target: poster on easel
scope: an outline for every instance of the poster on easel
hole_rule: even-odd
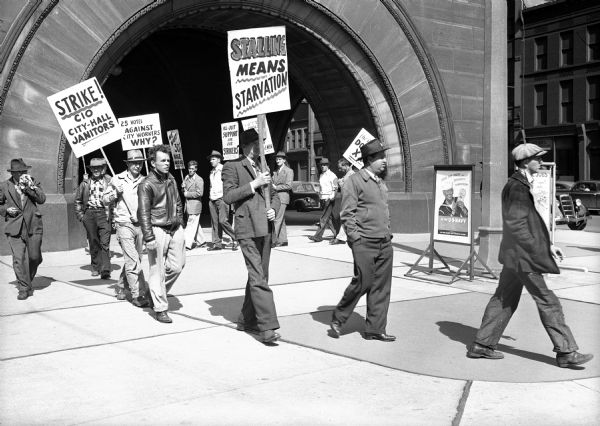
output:
[[[435,166],[434,202],[433,239],[437,241],[449,242],[470,245],[472,238],[471,216],[472,192],[472,166]]]

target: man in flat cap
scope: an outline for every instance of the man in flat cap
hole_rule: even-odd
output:
[[[570,329],[565,322],[563,311],[560,301],[546,285],[543,273],[561,273],[554,259],[562,259],[563,255],[559,248],[552,245],[547,227],[535,207],[533,197],[530,191],[536,174],[539,169],[545,151],[535,144],[525,143],[516,147],[512,152],[517,170],[509,179],[502,192],[503,237],[499,252],[499,262],[503,264],[498,286],[486,307],[481,325],[472,344],[468,349],[467,358],[502,359],[504,354],[495,350],[502,335],[517,308],[524,285],[536,303],[541,321],[553,344],[557,365],[564,368],[576,366],[587,362],[594,357],[590,354],[581,354]]]
[[[266,195],[265,186],[271,185],[271,177],[268,171],[261,171],[257,162],[259,158],[258,134],[253,128],[242,133],[240,143],[243,156],[224,165],[223,170],[223,198],[226,203],[235,206],[235,235],[240,244],[241,249],[248,271],[244,302],[238,320],[238,330],[258,332],[261,343],[270,344],[281,337],[276,331],[279,325],[272,291],[268,284],[271,245],[272,225],[281,204],[276,191],[270,190],[270,209],[266,208]]]
[[[13,267],[18,284],[18,300],[24,300],[33,295],[32,281],[42,260],[41,246],[43,230],[42,215],[39,211],[37,205],[45,203],[46,197],[39,183],[28,174],[28,169],[32,167],[26,164],[22,158],[11,160],[10,167],[7,171],[11,173],[11,177],[6,181],[0,183],[0,214],[4,219],[4,229],[13,257]]]
[[[204,180],[197,174],[198,162],[194,160],[190,160],[187,165],[188,167],[188,174],[183,181],[182,185],[185,201],[185,210],[188,215],[187,224],[185,230],[185,244],[187,250],[192,250],[195,246],[202,247],[206,242],[200,222],[200,217],[202,210],[202,198],[204,191]]]
[[[221,250],[223,249],[222,237],[223,231],[233,239],[232,250],[234,251],[238,249],[238,243],[235,238],[235,233],[232,226],[229,222],[229,216],[230,206],[223,201],[223,187],[222,174],[223,166],[221,163],[222,157],[220,152],[213,150],[207,158],[212,166],[209,178],[210,180],[209,206],[212,225],[212,241],[213,245],[207,249],[208,251]]]
[[[141,173],[142,166],[146,160],[140,149],[127,151],[126,160],[127,169],[113,177],[109,186],[103,194],[103,200],[105,205],[116,203],[114,210],[114,219],[117,237],[123,253],[124,263],[116,288],[116,299],[121,300],[126,300],[125,288],[127,283],[131,293],[131,302],[134,306],[143,307],[149,304],[147,293],[148,289],[141,266],[143,245],[143,234],[137,217],[138,201],[137,191],[139,186],[145,178]]]
[[[361,151],[364,168],[352,175],[343,185],[342,194],[343,198],[341,216],[347,235],[347,241],[352,250],[354,261],[354,275],[343,296],[333,312],[330,326],[334,337],[339,337],[344,323],[348,320],[360,298],[365,294],[367,295],[367,311],[364,338],[368,340],[377,340],[387,342],[394,342],[397,338],[386,333],[387,316],[390,300],[393,260],[392,238],[388,205],[388,191],[384,181],[387,172],[386,149],[379,140],[375,139],[362,146]]]
[[[277,168],[273,173],[272,182],[273,188],[278,194],[280,201],[280,208],[275,219],[272,247],[286,246],[288,245],[286,225],[284,216],[287,207],[290,201],[290,196],[291,186],[293,179],[293,171],[286,164],[286,155],[283,151],[279,151],[276,155],[276,162]]]
[[[91,173],[90,178],[82,181],[77,190],[75,198],[75,212],[78,219],[85,226],[90,251],[92,271],[92,276],[100,275],[102,279],[110,279],[111,268],[110,261],[110,248],[111,226],[110,222],[111,216],[110,205],[103,202],[102,196],[110,184],[111,178],[106,175],[106,160],[102,158],[92,158],[88,166]]]
[[[307,238],[315,242],[320,242],[324,239],[322,237],[327,227],[331,226],[335,238],[331,241],[335,241],[340,228],[341,224],[332,214],[333,211],[338,184],[337,176],[329,169],[329,160],[326,158],[322,158],[320,164],[322,172],[319,179],[320,189],[320,200],[323,212],[319,221],[319,226],[315,234]]]

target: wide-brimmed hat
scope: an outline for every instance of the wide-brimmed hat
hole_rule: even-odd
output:
[[[259,137],[257,132],[253,127],[242,132],[241,134],[240,141],[239,139],[240,146],[244,146],[249,144],[252,143],[257,142]]]
[[[385,150],[389,149],[382,144],[380,140],[376,138],[369,142],[364,145],[360,148],[363,161],[369,156]]]
[[[208,161],[209,160],[213,157],[218,157],[216,158],[222,159],[222,156],[220,152],[216,150],[212,150],[211,154],[207,156]]]
[[[103,158],[92,158],[89,163],[88,167],[92,168],[93,167],[103,167],[107,165],[107,163],[105,159]]]
[[[285,160],[286,156],[286,153],[282,151],[279,151],[276,155],[275,157],[278,158],[276,157],[284,158]]]
[[[135,162],[144,161],[148,160],[144,156],[141,150],[135,149],[133,150],[127,151],[127,158],[123,161],[127,163],[130,162]]]
[[[18,158],[16,159],[12,159],[10,165],[10,169],[7,169],[7,171],[12,172],[19,172],[26,171],[32,167],[30,166],[25,164],[24,160],[22,158]]]
[[[524,143],[519,145],[512,150],[512,154],[515,161],[519,161],[528,158],[542,156],[548,152],[537,145],[532,143]]]
[[[329,165],[329,160],[325,157],[320,160],[320,165]]]

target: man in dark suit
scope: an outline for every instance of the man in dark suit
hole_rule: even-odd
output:
[[[546,152],[535,144],[523,143],[511,151],[518,169],[509,179],[502,192],[503,237],[499,252],[499,261],[503,266],[498,285],[485,310],[481,325],[473,343],[468,349],[467,357],[474,358],[501,359],[504,355],[495,349],[519,302],[523,287],[529,292],[536,303],[541,321],[553,344],[558,367],[570,367],[586,363],[594,357],[590,354],[581,354],[577,352],[578,347],[570,330],[565,321],[561,303],[554,293],[546,285],[542,273],[561,273],[554,259],[563,257],[562,250],[552,245],[546,225],[535,207],[533,196],[530,191],[534,177],[540,167],[541,158]]]
[[[43,230],[42,215],[38,210],[37,205],[45,203],[46,197],[39,183],[26,173],[31,166],[26,165],[22,158],[11,160],[11,168],[7,170],[13,176],[5,182],[0,183],[0,216],[5,217],[5,226],[4,230],[11,248],[13,259],[13,267],[18,283],[18,300],[24,300],[33,295],[32,281],[42,260],[41,247]]]
[[[272,343],[281,337],[275,331],[279,326],[272,291],[268,284],[268,272],[271,249],[271,240],[272,224],[280,207],[280,201],[276,191],[270,191],[270,208],[266,209],[265,186],[272,184],[268,170],[261,172],[257,163],[259,157],[258,136],[255,130],[248,130],[242,134],[240,143],[244,156],[238,159],[225,164],[222,171],[223,185],[223,201],[235,207],[235,236],[240,245],[248,271],[248,278],[243,305],[238,321],[238,329],[242,331],[249,330],[258,331],[262,343]]]

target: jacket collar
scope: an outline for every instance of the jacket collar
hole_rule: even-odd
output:
[[[518,181],[528,187],[530,187],[531,186],[528,181],[526,177],[521,172],[517,171],[516,170],[510,178]]]
[[[23,208],[22,204],[21,203],[21,198],[17,191],[16,192],[16,187],[12,177],[8,180],[8,190],[9,194],[13,200],[13,201],[19,208]]]

